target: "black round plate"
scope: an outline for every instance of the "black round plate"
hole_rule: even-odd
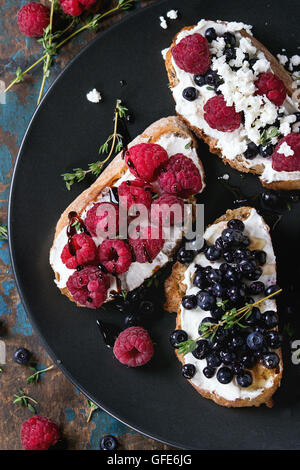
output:
[[[133,137],[155,120],[174,113],[174,103],[167,86],[168,82],[160,51],[169,45],[174,34],[184,25],[195,24],[200,17],[241,21],[255,25],[255,35],[275,53],[286,47],[290,53],[296,53],[299,9],[298,1],[227,0],[222,2],[174,0],[160,3],[131,15],[92,42],[64,71],[49,91],[34,116],[26,133],[15,168],[10,197],[9,227],[11,255],[18,286],[23,302],[33,324],[50,354],[73,383],[106,411],[131,427],[154,438],[178,447],[192,449],[300,448],[300,418],[298,368],[291,365],[290,352],[286,353],[286,370],[282,386],[276,395],[276,406],[271,410],[264,407],[257,409],[225,409],[203,398],[181,377],[180,367],[169,344],[169,333],[175,328],[175,317],[159,311],[150,328],[156,347],[154,359],[145,367],[134,369],[125,368],[113,358],[111,350],[105,347],[96,325],[96,319],[100,318],[122,324],[122,315],[108,307],[104,313],[77,307],[60,294],[53,281],[53,273],[48,262],[48,254],[53,238],[55,224],[63,210],[90,182],[85,182],[67,191],[60,175],[66,171],[78,167],[84,167],[97,159],[99,146],[111,132],[113,106],[117,98],[123,99],[135,115],[135,122],[129,126]],[[206,222],[210,223],[227,209],[233,206],[233,196],[216,177],[226,173],[231,174],[231,182],[244,188],[249,196],[261,192],[261,186],[255,177],[248,176],[242,179],[238,173],[225,167],[217,157],[210,155],[205,144],[199,143],[200,154],[206,170],[208,186],[200,201],[205,203]],[[282,211],[283,217],[274,231],[275,248],[278,256],[280,277],[288,284],[298,278],[299,254],[299,205],[293,204],[291,211]],[[170,27],[166,31],[159,27],[159,17],[171,8],[179,9],[181,15],[179,20],[170,22]],[[85,94],[94,87],[103,92],[103,103],[96,105],[87,102]],[[121,79],[127,81],[127,86],[120,88]]]

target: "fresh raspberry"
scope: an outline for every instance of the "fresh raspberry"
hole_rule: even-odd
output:
[[[143,204],[147,209],[151,208],[153,189],[150,183],[146,183],[141,179],[131,180],[125,181],[120,185],[118,189],[118,193],[120,200],[120,204],[123,204],[128,211],[133,206],[137,204]]]
[[[156,229],[151,230],[151,226],[146,227],[142,227],[136,230],[139,232],[139,238],[134,238],[129,236],[129,242],[134,252],[135,257],[136,261],[142,263],[151,262],[158,254],[161,250],[164,244],[164,240],[162,235],[162,231],[160,227]],[[154,238],[156,236],[159,238]]]
[[[144,328],[140,327],[129,327],[120,333],[118,337],[115,342],[113,350],[115,356],[121,363],[126,365],[130,367],[134,367],[141,366],[147,363],[153,357],[154,351],[153,344],[150,337],[148,333]]]
[[[100,203],[95,203],[88,211],[84,222],[89,233],[94,237],[101,235],[104,239],[105,235],[109,228],[110,232],[114,230],[116,235],[118,233],[119,223],[119,209],[118,205],[110,202],[104,202]],[[108,209],[111,208],[111,211]]]
[[[110,285],[110,280],[108,275],[104,273],[101,269],[95,266],[88,266],[79,271],[75,271],[69,278],[67,282],[67,287],[74,300],[79,304],[93,309],[100,307],[107,298],[107,291]]]
[[[198,74],[202,75],[206,73],[210,65],[211,61],[209,46],[207,39],[200,34],[196,33],[188,36],[182,39],[179,43],[172,47],[171,52],[175,62],[178,67],[186,72],[194,74]]]
[[[228,107],[223,95],[218,95],[209,99],[204,106],[204,118],[211,128],[216,129],[223,132],[232,132],[237,129],[238,129],[241,123],[242,119],[241,113],[237,113],[234,105]]]
[[[286,91],[285,86],[282,80],[275,75],[269,72],[265,73],[259,74],[258,80],[256,80],[255,85],[258,89],[257,94],[267,96],[268,99],[277,106],[281,106],[286,98]]]
[[[78,233],[73,236],[71,242],[73,247],[75,251],[75,255],[71,255],[69,247],[69,242],[65,245],[61,254],[61,259],[64,264],[70,269],[74,269],[78,266],[90,264],[95,264],[97,261],[97,251],[95,243],[91,237],[84,233]]]
[[[96,1],[97,0],[59,0],[63,11],[65,11],[63,12],[72,16],[79,16],[85,10],[89,9]]]
[[[121,274],[127,271],[132,263],[132,259],[131,250],[128,244],[123,240],[104,240],[98,248],[98,254],[100,263],[110,272],[114,274]]]
[[[290,133],[279,141],[272,155],[272,168],[277,171],[285,171],[289,172],[294,171],[300,171],[300,133]],[[283,143],[286,143],[294,153],[292,155],[286,156],[282,153],[279,153],[279,149]]]
[[[152,182],[156,179],[157,175],[158,168],[168,159],[168,155],[166,151],[160,145],[149,143],[143,143],[134,146],[129,149],[125,154],[125,160],[131,172],[136,177],[141,178],[148,182]]]
[[[44,29],[49,25],[50,19],[50,13],[49,9],[42,4],[34,2],[30,2],[21,7],[17,15],[17,22],[20,30],[25,36],[39,37],[43,36]]]
[[[165,226],[173,226],[175,222],[177,224],[182,223],[184,216],[184,204],[183,200],[173,195],[168,194],[164,194],[154,201],[151,208],[151,219],[153,223],[159,224]],[[176,210],[175,213],[169,209],[173,206]],[[173,219],[175,214],[175,220]]]
[[[36,415],[23,422],[21,427],[20,436],[22,445],[25,450],[48,450],[49,448],[57,443],[60,437],[60,432],[58,427],[56,424],[46,417]]]
[[[163,191],[170,194],[174,194],[183,198],[186,198],[201,191],[202,185],[201,176],[198,169],[191,159],[179,153],[172,156],[164,166],[161,171],[158,180],[159,185]]]

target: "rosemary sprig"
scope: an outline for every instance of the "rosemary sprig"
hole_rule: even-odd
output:
[[[37,370],[37,368],[32,366],[29,368],[35,372],[27,378],[26,381],[28,383],[38,383],[40,379],[41,374],[53,369],[56,366],[52,365],[48,367],[41,370]]]
[[[89,423],[93,415],[93,413],[99,409],[98,405],[97,405],[90,400],[88,398],[87,403],[90,408],[89,414],[87,420],[88,424]]]
[[[197,346],[197,341],[200,339],[208,339],[212,341],[217,331],[220,326],[224,326],[225,329],[230,329],[236,324],[242,328],[247,328],[247,326],[242,324],[241,321],[248,318],[251,314],[252,308],[258,305],[268,299],[282,292],[282,289],[281,289],[263,298],[258,300],[252,304],[247,304],[243,307],[239,309],[234,308],[226,312],[222,317],[220,322],[216,324],[209,322],[205,322],[201,325],[199,329],[199,333],[201,333],[201,336],[195,340],[189,340],[179,343],[178,348],[178,353],[184,355],[195,350]],[[222,302],[218,302],[219,306],[223,307],[228,301],[224,301]]]
[[[13,400],[13,404],[18,404],[23,407],[24,406],[28,408],[31,412],[35,414],[36,412],[35,408],[34,407],[30,402],[30,401],[36,405],[39,403],[31,397],[25,394],[25,393],[22,388],[18,389],[18,394],[14,394],[15,399]]]
[[[56,45],[55,50],[55,54],[53,50],[53,55],[55,55],[58,49],[59,49],[66,43],[74,37],[79,34],[83,31],[87,29],[91,29],[95,30],[98,28],[99,24],[102,19],[115,13],[121,11],[127,10],[134,4],[135,0],[119,0],[118,4],[113,8],[104,13],[95,15],[81,27],[72,33]],[[8,86],[4,92],[6,92],[10,89],[16,84],[21,82],[26,74],[40,63],[46,59],[49,51],[44,54],[28,68],[22,72],[19,66],[16,73],[16,77]],[[74,25],[75,21],[70,24],[67,29]],[[65,30],[63,33],[67,32]]]
[[[122,150],[123,146],[123,139],[122,135],[118,133],[118,122],[119,118],[124,118],[128,109],[122,105],[121,99],[117,99],[114,112],[114,128],[113,133],[107,139],[104,144],[101,145],[99,149],[99,154],[108,154],[104,160],[100,160],[96,162],[89,164],[89,169],[85,170],[81,168],[77,168],[73,169],[73,173],[65,173],[61,175],[65,182],[67,189],[70,190],[72,185],[76,182],[80,182],[84,179],[86,175],[90,173],[98,177],[102,171],[105,163],[110,159],[113,154]]]
[[[272,139],[278,137],[280,134],[279,129],[276,127],[272,126],[267,129],[264,129],[260,137],[259,144],[260,144],[265,147],[266,146],[269,144]]]
[[[7,226],[5,225],[0,225],[0,240],[7,240],[8,238],[8,233]]]

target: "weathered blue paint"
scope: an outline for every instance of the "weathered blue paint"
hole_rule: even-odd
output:
[[[69,422],[69,423],[73,421],[76,417],[76,413],[74,409],[70,408],[65,408],[65,410],[64,411],[67,422]]]
[[[14,327],[12,328],[12,332],[16,334],[22,334],[26,336],[32,336],[33,334],[33,330],[31,325],[28,319],[23,306],[21,302],[17,305],[16,314],[16,323]],[[1,307],[0,310],[1,312]]]
[[[91,422],[95,425],[90,434],[90,441],[87,446],[87,450],[94,450],[99,449],[99,445],[101,437],[106,434],[111,434],[120,437],[125,434],[134,434],[135,432],[113,418],[103,411],[99,410],[94,412]]]

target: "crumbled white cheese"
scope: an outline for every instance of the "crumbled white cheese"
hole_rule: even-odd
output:
[[[289,115],[282,117],[280,120],[280,125],[279,129],[280,133],[286,136],[291,132],[291,124],[293,124],[296,120],[296,116],[294,115]]]
[[[289,64],[289,68],[291,71],[296,67],[300,65],[300,56],[298,55],[293,55],[290,59]]]
[[[178,10],[171,9],[173,10],[168,11],[166,15],[166,16],[172,20],[174,20],[178,18]]]
[[[161,52],[162,56],[165,61],[167,53],[169,49],[170,48],[165,48],[167,49],[163,49]]]
[[[159,17],[160,23],[161,28],[166,29],[168,28],[168,25],[164,17],[162,16]]]
[[[292,148],[285,142],[283,142],[277,152],[280,154],[282,154],[286,157],[288,157],[294,155],[294,152]]]
[[[94,89],[87,93],[86,97],[88,101],[89,101],[93,103],[98,103],[100,102],[102,98],[100,92],[98,91],[94,88]]]
[[[286,55],[278,54],[277,53],[278,62],[279,60],[280,64],[284,66],[288,61],[288,57]]]
[[[218,179],[222,179],[226,181],[228,181],[230,177],[229,174],[226,173],[218,177]]]

